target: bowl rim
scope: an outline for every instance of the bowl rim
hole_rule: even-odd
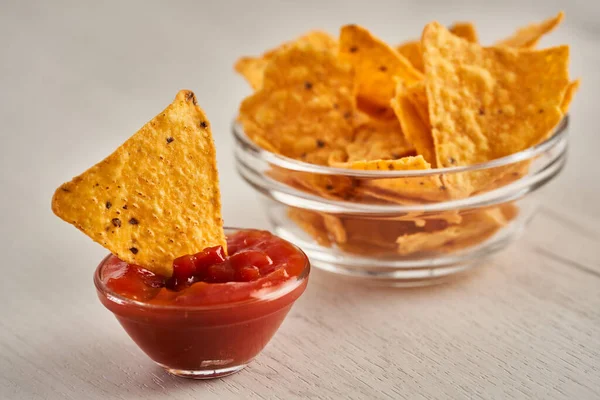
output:
[[[422,170],[389,171],[375,170],[355,170],[344,168],[316,165],[271,152],[262,148],[253,142],[246,134],[241,124],[237,119],[233,120],[231,128],[235,139],[243,146],[251,151],[262,161],[275,165],[288,170],[326,175],[343,176],[361,178],[387,178],[420,177],[438,175],[444,175],[497,168],[532,159],[554,147],[567,136],[570,118],[567,113],[553,130],[551,135],[541,143],[518,152],[499,158],[481,163],[464,166],[437,168]]]
[[[101,273],[105,263],[114,255],[110,253],[104,257],[95,270],[93,278],[94,284],[98,293],[111,302],[123,306],[131,306],[142,309],[161,311],[182,311],[186,312],[219,310],[262,303],[277,299],[292,292],[308,279],[311,267],[309,258],[301,248],[285,239],[273,234],[273,235],[290,244],[301,253],[305,261],[304,267],[296,279],[290,279],[283,284],[275,287],[268,293],[259,297],[250,297],[244,300],[225,303],[220,303],[209,305],[196,305],[192,306],[172,305],[158,305],[132,299],[119,294],[109,289],[103,281],[101,277]],[[240,231],[247,230],[256,230],[251,228],[224,227],[225,235]],[[244,284],[244,282],[227,282],[219,285],[240,284]],[[269,289],[267,288],[257,289],[259,290]]]

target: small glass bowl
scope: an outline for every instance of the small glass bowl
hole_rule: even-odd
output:
[[[568,117],[565,117],[550,138],[540,144],[509,156],[470,166],[408,171],[368,171],[343,169],[311,164],[285,157],[262,149],[249,139],[238,122],[233,124],[236,166],[240,176],[259,193],[266,213],[275,233],[301,247],[307,254],[315,267],[338,274],[369,279],[375,282],[400,286],[417,286],[435,283],[446,277],[482,264],[482,258],[503,249],[521,234],[538,207],[539,191],[560,172],[566,161]],[[465,196],[456,195],[444,183],[476,177],[485,183],[480,190]]]
[[[307,286],[310,269],[310,264],[305,254],[299,249],[305,259],[305,267],[297,278],[276,286],[264,287],[253,293],[251,299],[223,304],[200,306],[154,305],[124,297],[110,290],[103,281],[102,276],[104,266],[111,255],[107,256],[98,266],[94,275],[94,281],[99,299],[105,307],[111,311],[135,343],[155,362],[171,374],[182,377],[198,379],[218,378],[240,371],[262,351],[278,329],[294,303],[301,295]],[[225,232],[228,236],[239,230],[235,228],[226,228]],[[231,285],[245,285],[236,282]]]

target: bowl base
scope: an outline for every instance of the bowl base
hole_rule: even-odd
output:
[[[190,370],[186,370],[170,368],[159,364],[162,367],[170,374],[179,377],[190,379],[196,379],[200,380],[221,378],[235,373],[240,371],[249,364],[244,364],[237,366],[215,369]]]
[[[426,268],[410,269],[406,268],[392,269],[386,268],[385,270],[364,268],[356,269],[341,265],[336,263],[315,261],[313,258],[312,266],[324,271],[345,277],[350,280],[359,280],[369,285],[406,288],[430,286],[441,284],[482,264],[481,262],[476,262],[466,263],[438,268]]]

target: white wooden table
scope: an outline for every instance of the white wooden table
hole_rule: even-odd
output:
[[[566,3],[567,23],[545,43],[572,43],[572,75],[583,77],[583,85],[572,110],[570,163],[559,179],[545,190],[545,204],[523,239],[470,275],[442,286],[415,290],[373,289],[351,283],[315,270],[306,291],[268,348],[243,373],[210,383],[184,380],[168,376],[141,353],[95,296],[91,273],[105,251],[50,213],[50,198],[55,186],[102,158],[172,100],[178,89],[192,88],[213,122],[218,148],[226,223],[250,227],[267,227],[255,196],[233,171],[229,125],[239,101],[249,90],[232,72],[232,64],[239,55],[256,52],[317,26],[334,32],[342,23],[357,22],[368,26],[388,41],[416,36],[426,20],[476,20],[484,42],[504,35],[520,24],[551,15],[561,7],[559,0],[531,3],[513,0],[500,2],[400,0],[352,2],[306,0],[299,2],[224,0],[217,1],[144,2],[0,1],[0,250],[0,399],[86,399],[367,398],[396,399],[495,398],[600,399],[600,178],[599,168],[600,4],[594,0]]]

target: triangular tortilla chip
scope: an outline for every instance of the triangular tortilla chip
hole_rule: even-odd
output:
[[[410,61],[414,68],[421,72],[425,71],[422,56],[422,49],[420,40],[413,40],[401,44],[396,47],[396,50],[403,56]],[[457,22],[448,29],[455,35],[473,43],[478,43],[478,37],[474,24],[467,22]]]
[[[408,85],[423,79],[422,73],[415,69],[409,61],[388,45],[374,36],[366,29],[357,25],[347,25],[341,28],[340,41],[340,58],[348,61],[355,67],[356,81],[355,93],[358,99],[385,109],[389,109],[389,102],[394,95],[395,89],[394,77],[396,76]]]
[[[555,16],[539,23],[533,23],[519,29],[511,36],[496,43],[495,46],[501,46],[519,48],[534,48],[542,36],[550,32],[560,24],[564,18],[564,13],[561,11]]]
[[[311,153],[319,149],[331,150],[344,147],[352,139],[355,110],[355,102],[352,94],[353,74],[350,66],[339,61],[334,54],[317,50],[312,46],[296,45],[275,54],[265,70],[263,86],[260,90],[245,99],[240,106],[239,119],[243,126],[246,134],[253,140],[259,136],[276,148],[279,153],[292,158],[303,160]]]
[[[278,52],[298,44],[311,46],[317,50],[329,50],[334,51],[337,46],[336,40],[326,32],[315,30],[317,31],[311,31],[291,42],[285,43],[274,49],[268,51],[259,57],[243,57],[238,60],[234,66],[235,70],[245,78],[254,90],[258,90],[262,87],[265,68],[274,55]]]
[[[423,35],[424,57],[429,111],[438,167],[469,165],[484,162],[518,152],[543,141],[550,135],[563,116],[560,108],[568,82],[568,66],[569,50],[567,45],[539,51],[504,48],[483,48],[456,37],[440,24],[435,22],[427,25]],[[466,195],[484,186],[489,180],[489,176],[483,171],[464,174],[453,174],[445,177],[446,182]]]
[[[195,95],[191,91],[181,90],[171,105],[144,126],[108,157],[82,174],[57,189],[52,200],[52,209],[57,216],[72,224],[126,262],[143,266],[159,274],[170,276],[172,272],[172,262],[177,257],[198,252],[209,246],[226,245],[221,214],[221,206],[215,150],[208,120],[196,102]]]

